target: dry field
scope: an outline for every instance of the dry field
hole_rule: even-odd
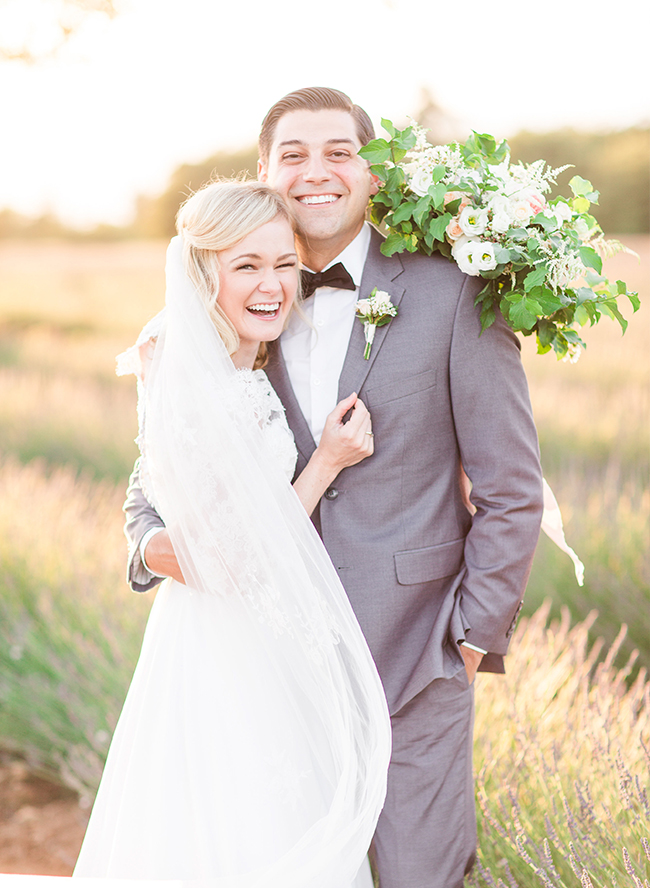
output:
[[[132,596],[124,581],[125,548],[120,508],[125,482],[136,453],[134,380],[114,377],[114,356],[132,342],[143,323],[163,305],[165,243],[155,242],[90,245],[0,242],[0,749],[0,870],[69,873],[86,817],[76,802],[89,805],[135,660],[151,596]],[[594,607],[600,614],[589,618],[590,638],[602,636],[611,644],[623,622],[630,625],[622,659],[638,648],[640,664],[650,665],[650,487],[650,237],[624,238],[641,258],[621,254],[608,262],[609,277],[622,277],[641,292],[642,310],[635,316],[623,305],[631,327],[623,338],[617,324],[606,320],[583,332],[588,348],[575,366],[535,355],[533,342],[524,341],[524,356],[540,438],[544,471],[562,507],[568,540],[586,564],[586,586],[577,587],[569,560],[544,539],[540,542],[525,607],[530,615],[548,598],[552,617],[568,606],[569,622],[583,621]],[[513,659],[512,677],[540,682],[539,665],[560,656],[553,640],[563,636],[572,655],[550,675],[547,691],[574,708],[585,702],[587,628],[545,630],[537,617]],[[510,779],[526,757],[526,720],[531,716],[522,698],[517,739],[508,756],[497,744],[516,714],[504,707],[502,690],[488,681],[478,715],[477,763],[484,771],[483,785],[495,785],[501,757]],[[486,851],[510,840],[487,830],[484,859],[487,866],[499,867]],[[561,713],[556,706],[545,748],[560,742]],[[640,761],[627,726],[625,754],[637,769]],[[485,823],[505,801],[500,793],[493,803],[483,801]],[[560,690],[579,667],[580,680],[572,697]],[[639,714],[643,675],[628,709]],[[622,677],[611,673],[614,691],[602,694],[620,698]],[[75,794],[40,781],[36,773],[71,787]],[[527,820],[527,835],[536,832]]]

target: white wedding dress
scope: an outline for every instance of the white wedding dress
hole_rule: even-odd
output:
[[[200,306],[182,301],[180,315],[170,314],[170,259],[168,254],[168,307],[153,362],[153,382],[140,391],[143,491],[165,520],[188,585],[168,579],[160,587],[150,615],[138,664],[116,730],[74,876],[108,879],[178,880],[231,888],[371,888],[372,880],[365,856],[383,801],[390,748],[390,727],[385,702],[372,660],[335,572],[289,482],[297,455],[281,404],[263,371],[232,371],[222,362],[200,393],[172,393],[174,412],[170,423],[169,391],[186,371],[190,380],[207,369],[193,363],[218,345],[211,322],[204,326]],[[197,324],[207,341],[176,342],[176,329],[186,322],[194,337]],[[159,444],[169,430],[171,443]]]

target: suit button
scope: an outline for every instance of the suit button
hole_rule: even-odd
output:
[[[324,495],[327,500],[333,500],[337,498],[340,492],[335,488],[331,487],[326,490]]]

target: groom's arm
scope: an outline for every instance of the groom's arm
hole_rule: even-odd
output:
[[[125,502],[123,508],[126,518],[124,530],[128,544],[127,581],[134,592],[146,592],[162,581],[162,577],[153,574],[143,562],[141,555],[140,548],[143,537],[151,530],[165,527],[163,520],[145,497],[141,485],[139,471],[139,460],[137,460],[130,478]]]
[[[479,313],[473,302],[480,282],[466,277],[455,317],[450,363],[450,381],[454,419],[463,466],[472,483],[470,499],[476,510],[465,546],[466,571],[461,590],[461,611],[467,631],[464,640],[492,654],[505,655],[521,604],[538,537],[543,508],[542,479],[537,438],[525,375],[521,362],[519,341],[498,312],[495,323],[480,335]]]

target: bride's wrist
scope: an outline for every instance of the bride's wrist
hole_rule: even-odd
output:
[[[314,468],[322,479],[329,484],[334,480],[343,467],[334,459],[319,445],[312,455],[311,459],[313,462]]]

